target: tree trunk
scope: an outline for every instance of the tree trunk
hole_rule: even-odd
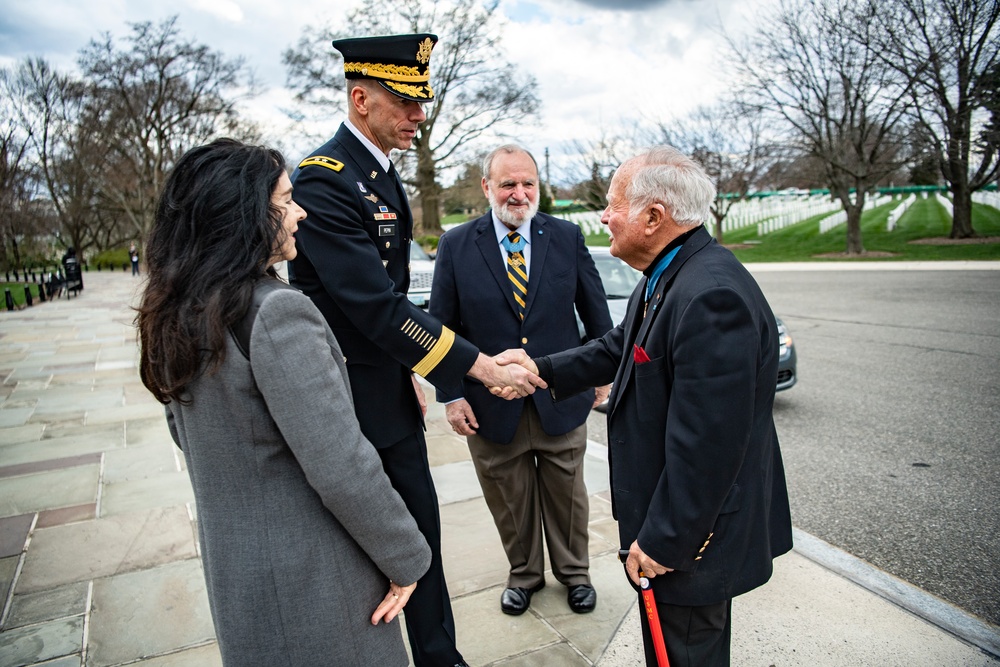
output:
[[[425,142],[421,142],[417,147],[417,167],[416,171],[417,185],[420,192],[421,200],[422,222],[414,227],[414,236],[431,234],[440,236],[443,232],[441,225],[440,208],[440,198],[441,188],[436,179],[435,161]]]
[[[850,190],[845,186],[831,187],[831,192],[836,199],[840,201],[847,215],[846,254],[851,255],[859,255],[864,253],[864,249],[860,222],[863,210],[865,196],[863,187],[855,187],[856,199],[852,203]]]
[[[721,245],[723,242],[723,222],[726,216],[726,215],[716,211],[717,210],[712,210],[712,214],[715,221],[715,225],[714,236],[717,242]]]
[[[846,253],[849,255],[859,255],[865,252],[862,240],[861,225],[860,225],[863,208],[863,199],[859,195],[858,203],[854,205],[850,205],[845,208],[847,215],[847,238]]]
[[[962,185],[955,183],[952,188],[953,200],[953,216],[952,225],[949,237],[954,239],[965,238],[970,238],[976,236],[975,232],[972,225],[972,206],[971,191],[966,185]]]

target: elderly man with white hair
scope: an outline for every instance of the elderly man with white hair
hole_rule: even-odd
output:
[[[641,616],[647,665],[657,665],[654,637],[662,634],[671,666],[729,665],[732,598],[767,582],[772,572],[772,559],[791,549],[791,522],[782,462],[772,415],[779,347],[775,318],[757,283],[735,257],[713,239],[703,225],[716,191],[701,166],[671,147],[657,147],[624,162],[613,177],[602,222],[610,228],[612,253],[645,274],[632,295],[624,322],[603,337],[569,351],[530,359],[520,350],[507,351],[506,358],[539,373],[557,400],[614,380],[607,413],[612,498],[627,575],[637,589],[643,575],[652,588],[660,622],[652,628],[646,613]]]

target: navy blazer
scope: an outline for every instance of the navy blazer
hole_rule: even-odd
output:
[[[355,408],[363,433],[378,448],[387,447],[422,428],[422,419],[410,377],[411,370],[436,385],[456,389],[477,358],[478,350],[411,303],[405,295],[409,285],[409,249],[412,238],[412,217],[402,185],[384,171],[375,158],[343,124],[333,138],[301,163],[293,176],[294,198],[307,213],[296,234],[297,257],[289,264],[290,282],[310,297],[325,317],[345,354]]]
[[[578,225],[539,212],[532,220],[528,292],[524,321],[519,319],[490,212],[445,233],[440,240],[429,307],[430,313],[489,356],[510,348],[522,347],[533,357],[576,347],[581,343],[574,306],[589,338],[599,338],[613,328],[602,283]],[[479,424],[478,435],[502,445],[512,441],[526,398],[507,401],[492,396],[482,384],[467,378],[460,391],[438,391],[438,400],[444,402],[463,397],[469,401]],[[556,404],[547,391],[536,391],[531,398],[538,409],[543,430],[550,435],[562,435],[584,423],[595,399],[592,388],[564,401]]]
[[[765,583],[771,575],[773,558],[791,549],[791,522],[782,462],[772,414],[779,349],[775,317],[756,283],[743,266],[702,228],[689,238],[659,280],[644,318],[646,280],[642,280],[631,297],[625,320],[609,334],[582,347],[539,360],[557,395],[615,379],[608,411],[609,453],[613,508],[623,549],[635,540],[652,559],[676,571],[651,579],[657,600],[670,604],[696,606],[720,603]],[[650,361],[635,363],[635,345],[641,346]]]

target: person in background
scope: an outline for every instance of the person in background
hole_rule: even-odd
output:
[[[132,271],[132,275],[135,276],[139,275],[139,257],[137,248],[134,242],[130,244],[129,254],[131,263]]]
[[[383,471],[380,459],[357,423],[340,345],[309,298],[276,279],[271,265],[296,256],[295,231],[306,214],[294,201],[282,156],[277,151],[222,139],[187,152],[172,171],[161,194],[147,248],[148,281],[136,315],[141,347],[140,376],[144,384],[165,407],[170,434],[184,453],[197,505],[198,532],[209,601],[223,663],[228,666],[408,665],[397,617],[430,563],[430,548]]]
[[[536,160],[520,146],[503,145],[489,153],[483,162],[482,187],[492,209],[486,215],[448,231],[439,242],[429,313],[489,354],[518,346],[535,357],[575,347],[581,342],[575,314],[578,310],[588,338],[600,338],[613,327],[602,282],[578,225],[538,212],[539,184]],[[533,593],[544,586],[543,526],[554,578],[568,587],[567,601],[572,612],[593,612],[597,598],[589,576],[588,532],[589,506],[583,468],[587,442],[586,420],[596,400],[592,388],[557,406],[548,392],[536,392],[524,400],[503,401],[480,383],[465,380],[461,392],[438,391],[438,401],[446,404],[447,419],[456,433],[466,436],[476,471],[510,565],[507,587],[501,596],[501,611],[514,616],[527,611]],[[596,402],[605,400],[608,387],[602,387]]]

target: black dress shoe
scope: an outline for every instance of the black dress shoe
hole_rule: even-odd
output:
[[[592,585],[588,584],[579,584],[568,588],[567,602],[571,610],[576,613],[588,613],[593,611],[596,606],[596,592]]]
[[[457,663],[452,667],[469,667],[468,663],[463,660],[463,661]]]
[[[536,592],[545,586],[544,581],[531,588],[512,587],[505,589],[501,598],[501,609],[503,613],[510,615],[521,615],[528,609],[533,592]]]

